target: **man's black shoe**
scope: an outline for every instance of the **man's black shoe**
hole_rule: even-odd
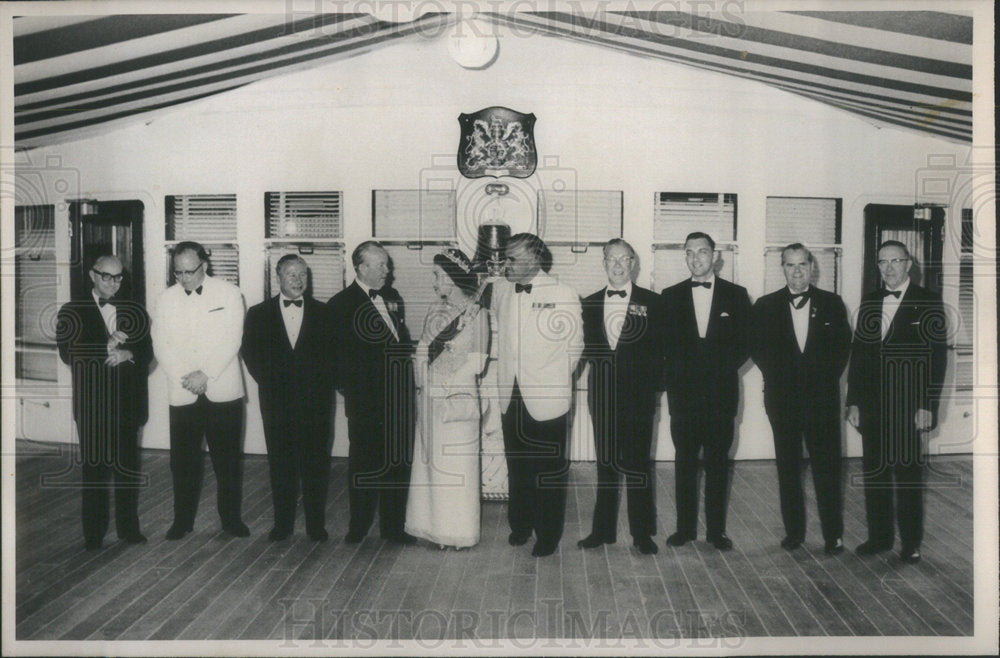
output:
[[[520,546],[526,544],[531,535],[530,531],[527,533],[512,532],[508,535],[508,543],[512,546]]]
[[[312,541],[321,542],[326,542],[329,538],[329,534],[325,528],[321,528],[317,530],[307,531],[307,534]]]
[[[801,546],[803,540],[787,536],[781,541],[780,546],[784,549],[790,551],[797,549]]]
[[[641,554],[649,555],[650,554],[658,554],[658,548],[657,546],[650,537],[642,537],[633,539],[633,545],[638,549]]]
[[[247,537],[251,534],[247,525],[240,521],[223,525],[223,531],[235,537]]]
[[[733,549],[733,541],[724,534],[720,534],[708,539],[708,542],[712,544],[717,550],[726,551]]]
[[[666,544],[670,546],[677,547],[682,546],[688,542],[696,539],[696,537],[679,531],[670,535],[666,540]]]
[[[578,548],[589,549],[596,548],[606,543],[612,544],[616,541],[606,541],[601,539],[594,534],[591,534],[586,537],[578,541],[577,544]]]
[[[272,542],[282,541],[292,536],[293,532],[291,529],[286,529],[272,528],[268,534],[268,540]]]
[[[121,539],[128,544],[139,544],[146,543],[147,539],[144,535],[137,531],[125,534]]]
[[[553,554],[556,550],[558,546],[558,543],[552,544],[548,543],[544,543],[541,541],[537,541],[532,550],[532,555],[536,557],[544,557]]]
[[[359,531],[349,531],[346,535],[344,539],[344,544],[357,544],[361,542],[367,534]]]
[[[838,555],[844,552],[845,548],[842,539],[838,537],[838,539],[831,541],[826,542],[824,552],[829,555]]]
[[[182,539],[187,534],[192,531],[192,528],[188,526],[184,526],[174,523],[168,530],[164,538],[169,541]]]
[[[921,556],[918,548],[904,548],[900,553],[900,557],[901,561],[907,564],[916,564],[921,560]]]

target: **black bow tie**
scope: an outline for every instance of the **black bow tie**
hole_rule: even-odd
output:
[[[303,307],[303,300],[299,299],[293,300],[283,299],[283,304],[286,308],[291,305],[295,305],[297,307]]]
[[[901,295],[902,291],[898,290],[892,291],[886,289],[882,289],[881,294],[883,298],[891,295],[898,299]]]
[[[370,298],[374,300],[375,298],[381,294],[379,290],[372,288],[368,290],[368,293]]]
[[[711,289],[712,283],[709,281],[697,281],[691,280],[690,283],[691,288],[699,287],[703,287],[707,289]]]
[[[789,293],[789,302],[797,309],[801,309],[808,301],[810,297],[808,291],[803,293]]]
[[[106,304],[112,303],[111,300],[99,297],[98,300],[99,307],[103,308]]]
[[[626,290],[616,290],[608,289],[606,292],[607,297],[617,296],[622,298],[626,298]]]
[[[515,293],[519,293],[523,292],[527,294],[531,293],[533,284],[525,284],[515,283]]]
[[[199,285],[196,289],[192,290],[185,290],[186,295],[191,295],[192,291],[198,294],[199,295],[201,295],[203,290],[203,286]]]

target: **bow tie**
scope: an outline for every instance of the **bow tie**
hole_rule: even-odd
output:
[[[609,297],[616,296],[620,297],[624,299],[626,296],[626,290],[616,290],[608,289],[606,292],[606,296]]]
[[[99,307],[103,308],[106,305],[113,302],[109,299],[101,298],[98,298]]]
[[[702,287],[707,289],[711,289],[713,283],[709,281],[697,281],[691,280],[690,283],[691,288]]]
[[[194,291],[190,290],[185,290],[185,294],[189,296],[190,296],[193,291],[199,295],[201,295],[203,290],[203,286],[199,285]]]
[[[372,288],[368,290],[368,293],[370,298],[373,300],[381,294],[379,290]]]
[[[788,301],[797,309],[801,309],[808,301],[810,297],[808,292],[795,294],[793,293],[789,293]]]
[[[515,283],[515,293],[519,293],[523,292],[527,294],[531,293],[533,284],[525,284]]]
[[[898,290],[892,291],[885,289],[883,289],[880,291],[883,298],[891,295],[898,299],[901,295],[902,291]]]
[[[303,307],[303,299],[297,299],[293,300],[283,299],[283,304],[286,308],[291,305],[295,305],[297,307]]]

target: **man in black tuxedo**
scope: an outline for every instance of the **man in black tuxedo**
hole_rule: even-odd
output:
[[[594,548],[606,543],[615,543],[621,477],[625,479],[629,525],[634,545],[642,554],[655,554],[658,550],[651,537],[656,534],[655,512],[654,463],[651,455],[654,421],[662,375],[663,332],[666,324],[662,297],[633,283],[633,276],[639,262],[629,242],[616,238],[604,245],[604,265],[609,285],[583,299],[584,359],[590,366],[588,377],[588,404],[594,431],[597,461],[598,489],[591,534],[577,543],[581,548]]]
[[[731,550],[732,542],[726,534],[728,454],[734,438],[734,420],[739,400],[739,369],[749,356],[750,302],[746,289],[715,276],[716,253],[714,240],[703,232],[693,232],[685,240],[685,262],[693,277],[662,291],[668,323],[665,335],[666,384],[671,422],[671,432],[676,451],[675,474],[677,529],[667,540],[668,545],[677,547],[697,538],[697,476],[699,451],[704,450],[706,539],[720,550]]]
[[[296,254],[287,254],[278,261],[276,269],[280,290],[278,295],[251,308],[246,317],[241,353],[248,370],[257,382],[267,449],[274,508],[274,526],[269,534],[270,541],[280,541],[292,535],[300,480],[307,535],[315,541],[324,541],[329,537],[325,527],[325,509],[329,478],[330,430],[334,374],[334,349],[332,316],[328,306],[305,294],[308,285],[309,271],[306,262]]]
[[[337,376],[336,385],[343,392],[348,420],[350,523],[345,543],[358,543],[365,537],[378,507],[381,536],[394,544],[414,544],[416,539],[404,531],[406,503],[412,454],[415,407],[411,357],[413,346],[405,322],[403,301],[398,292],[386,283],[389,273],[389,255],[378,241],[365,241],[354,250],[351,259],[357,275],[354,282],[329,300],[333,313]]]
[[[808,448],[826,554],[837,554],[843,551],[843,528],[841,488],[840,378],[846,365],[850,346],[851,332],[845,305],[839,296],[810,285],[815,262],[810,251],[799,242],[786,246],[781,253],[781,263],[787,286],[757,300],[753,308],[753,358],[763,374],[765,407],[773,430],[782,517],[786,535],[780,545],[787,550],[797,549],[806,537],[806,517],[801,469],[803,438]]]
[[[138,513],[138,493],[141,483],[137,430],[148,418],[147,376],[152,354],[149,315],[139,303],[117,298],[124,275],[122,263],[115,255],[98,257],[88,273],[94,288],[85,299],[71,301],[62,306],[57,317],[57,341],[60,357],[72,369],[73,416],[77,424],[82,460],[82,523],[86,550],[100,549],[109,524],[109,481],[114,480],[116,532],[119,538],[130,544],[144,543],[146,539],[140,532]]]
[[[918,563],[923,532],[923,456],[920,433],[934,429],[946,364],[946,343],[947,323],[940,297],[910,281],[911,258],[906,246],[897,241],[885,241],[878,250],[878,265],[882,282],[882,288],[863,297],[858,314],[850,359],[847,400],[849,421],[862,435],[864,485],[868,538],[855,549],[858,555],[870,555],[892,549],[894,541],[893,521],[896,516],[902,547],[900,558],[907,563]]]

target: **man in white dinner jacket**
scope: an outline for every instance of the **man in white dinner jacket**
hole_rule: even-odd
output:
[[[217,482],[217,502],[223,530],[232,536],[247,537],[250,531],[241,519],[241,444],[243,425],[244,384],[238,356],[243,334],[244,302],[239,288],[225,281],[208,275],[209,257],[204,248],[196,242],[181,242],[175,247],[171,261],[176,282],[161,294],[156,305],[152,330],[154,354],[168,381],[170,433],[170,459],[174,496],[174,521],[166,535],[167,540],[179,539],[193,530],[201,483],[203,457],[201,448],[203,438],[207,441]]]
[[[533,234],[521,233],[511,237],[507,247],[506,280],[496,282],[493,307],[498,319],[498,375],[500,404],[509,482],[508,518],[511,529],[509,543],[516,546],[526,543],[534,530],[536,540],[532,554],[539,558],[556,552],[563,528],[568,470],[567,444],[575,369],[583,349],[581,304],[576,291],[547,274],[543,265],[551,264],[551,254],[541,239]]]

